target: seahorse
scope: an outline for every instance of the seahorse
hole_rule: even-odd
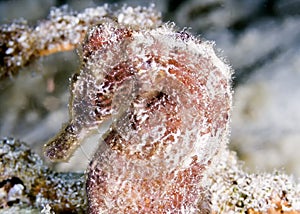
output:
[[[86,186],[89,213],[200,213],[199,199],[203,190],[200,184],[203,173],[209,165],[213,157],[228,143],[229,123],[232,96],[231,85],[231,68],[214,52],[214,43],[197,38],[185,30],[180,30],[170,22],[154,28],[132,26],[113,20],[107,20],[90,29],[80,51],[81,56],[81,69],[72,79],[70,109],[70,120],[58,135],[45,146],[45,154],[52,160],[66,160],[86,136],[91,132],[97,130],[104,121],[112,120],[108,132],[99,138],[99,146],[88,167]]]

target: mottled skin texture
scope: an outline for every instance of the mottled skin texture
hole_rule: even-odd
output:
[[[229,113],[231,102],[230,79],[230,69],[220,60],[215,55],[211,44],[196,39],[186,32],[176,32],[172,26],[165,25],[156,29],[137,29],[111,21],[91,28],[82,47],[82,66],[79,74],[74,75],[72,86],[71,119],[62,132],[45,147],[45,153],[52,160],[65,160],[88,133],[98,128],[100,124],[108,118],[112,118],[112,124],[108,132],[101,139],[97,150],[87,170],[88,213],[193,213],[200,212],[199,199],[203,190],[199,185],[202,172],[219,149],[227,143]]]

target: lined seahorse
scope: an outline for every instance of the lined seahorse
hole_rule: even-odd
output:
[[[99,128],[100,124],[108,119],[112,121],[108,132],[96,142],[99,146],[92,159],[87,170],[86,188],[88,200],[88,213],[200,213],[199,198],[203,190],[200,185],[202,174],[217,153],[228,141],[230,109],[232,96],[231,91],[231,68],[215,54],[213,43],[195,37],[186,31],[178,31],[176,27],[170,23],[153,28],[133,26],[108,19],[104,22],[91,28],[81,48],[82,60],[80,72],[73,77],[71,90],[72,96],[70,103],[70,120],[60,133],[45,146],[45,154],[52,160],[66,160],[88,133]]]

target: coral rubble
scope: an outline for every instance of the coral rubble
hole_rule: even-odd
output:
[[[47,205],[51,207],[51,210],[57,213],[69,212],[74,213],[83,213],[86,209],[86,203],[84,187],[84,175],[79,173],[59,173],[52,171],[45,165],[43,163],[42,159],[36,154],[24,143],[11,138],[5,138],[0,140],[0,207],[0,211],[15,209],[17,209],[13,206],[17,205],[22,209],[38,209],[43,210]]]
[[[130,23],[137,22],[144,25],[155,22],[160,23],[160,14],[151,8],[147,8],[139,7],[135,8],[129,7],[124,7],[118,10],[113,10],[107,4],[103,6],[94,8],[89,8],[80,13],[69,10],[67,7],[55,8],[50,12],[48,19],[40,22],[34,27],[30,26],[25,20],[19,20],[9,24],[2,25],[0,28],[0,79],[2,79],[15,74],[19,71],[19,69],[29,64],[34,60],[42,56],[51,54],[57,52],[71,50],[73,49],[82,42],[89,27],[94,24],[101,23],[105,17],[114,17],[123,23],[132,22]]]

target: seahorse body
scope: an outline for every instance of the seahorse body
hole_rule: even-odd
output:
[[[101,139],[97,150],[87,170],[87,192],[89,204],[89,213],[196,213],[202,211],[198,204],[202,190],[200,185],[201,175],[214,155],[227,143],[229,129],[228,125],[231,103],[231,92],[230,85],[231,69],[215,55],[212,42],[202,41],[184,31],[178,32],[170,23],[151,29],[143,28],[139,29],[111,21],[94,27],[90,30],[82,47],[82,65],[80,73],[73,78],[71,108],[71,121],[58,137],[50,142],[46,148],[46,155],[53,159],[65,159],[67,155],[89,131],[97,128],[106,118],[112,118],[112,124],[108,132]]]

